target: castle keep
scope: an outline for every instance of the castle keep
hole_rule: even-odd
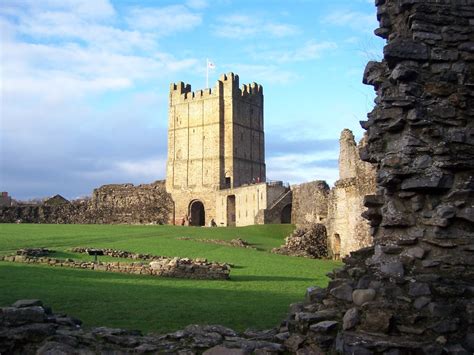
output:
[[[190,84],[178,83],[170,86],[169,104],[168,154],[166,188],[174,200],[174,222],[178,224],[188,216],[192,225],[207,225],[213,218],[217,225],[240,226],[265,222],[265,211],[270,207],[276,211],[280,222],[290,222],[291,210],[289,204],[282,206],[282,201],[290,190],[281,183],[266,183],[264,140],[263,87],[255,83],[239,87],[239,76],[232,73],[221,75],[214,88],[192,92]]]

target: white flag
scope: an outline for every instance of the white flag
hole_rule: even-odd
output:
[[[209,61],[208,62],[208,68],[211,69],[215,69],[215,64],[213,62]]]

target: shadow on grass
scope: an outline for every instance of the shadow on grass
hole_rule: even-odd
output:
[[[0,294],[0,306],[5,306],[23,298],[39,298],[56,312],[64,312],[83,320],[86,327],[95,326],[105,326],[132,329],[139,329],[143,331],[170,332],[184,327],[189,324],[221,324],[239,330],[243,330],[248,327],[263,329],[277,325],[286,313],[289,304],[303,298],[304,289],[296,293],[280,286],[281,292],[276,292],[257,283],[245,289],[232,287],[232,282],[224,281],[206,281],[159,278],[70,269],[22,265],[22,267],[0,263],[0,284],[7,285]],[[295,278],[255,277],[236,277],[236,281],[295,281]],[[299,279],[304,281],[312,279]]]
[[[231,274],[231,280],[236,281],[255,281],[262,282],[260,281],[267,282],[288,282],[297,281],[310,282],[314,281],[314,278],[291,277],[283,276],[271,276],[261,275],[263,276],[257,275],[242,275],[232,276]]]

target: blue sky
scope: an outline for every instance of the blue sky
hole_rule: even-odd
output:
[[[169,83],[183,81],[192,85],[193,90],[205,87],[206,57],[217,66],[209,75],[212,87],[221,73],[233,72],[239,75],[241,84],[255,82],[264,86],[267,177],[295,183],[320,179],[333,183],[337,178],[338,138],[342,128],[350,128],[359,139],[363,133],[358,123],[373,106],[373,89],[360,83],[367,60],[381,59],[383,42],[372,34],[377,25],[373,0],[240,0],[139,1],[135,0],[3,0],[0,4],[1,49],[1,74],[0,189],[19,199],[48,196],[59,193],[70,199],[90,194],[93,188],[110,183],[145,183],[165,178],[167,113]]]

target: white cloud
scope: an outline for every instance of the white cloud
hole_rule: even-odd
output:
[[[180,31],[189,30],[198,26],[202,23],[202,18],[200,14],[192,12],[190,9],[182,5],[173,5],[165,7],[157,8],[138,7],[132,8],[126,20],[130,27],[133,28],[142,30],[151,31],[159,35],[170,34]]]
[[[220,19],[215,24],[211,25],[215,35],[220,37],[236,39],[248,39],[248,37],[256,35],[261,35],[280,38],[294,35],[299,33],[300,31],[296,26],[289,24],[279,23],[266,20],[253,16],[238,14],[234,15],[230,15]]]
[[[40,0],[42,1],[34,0],[3,0],[2,8],[2,12],[15,13],[23,9],[27,9],[32,13],[38,13],[46,11],[57,12],[67,12],[74,13],[81,17],[87,18],[93,20],[103,20],[108,19],[116,15],[113,5],[107,0]]]
[[[162,129],[167,120],[156,120],[157,116],[166,117],[166,90],[158,90],[175,72],[194,71],[197,60],[189,55],[182,59],[161,50],[156,34],[143,29],[129,30],[120,26],[124,20],[107,1],[10,1],[0,7],[1,45],[0,55],[1,69],[1,123],[0,140],[4,154],[0,156],[2,175],[8,188],[30,194],[42,194],[41,189],[53,192],[59,187],[57,178],[66,181],[69,190],[88,192],[95,186],[109,182],[148,182],[164,176],[165,163],[161,157],[150,157],[150,152],[166,150],[166,132]],[[39,182],[32,193],[30,180]],[[121,99],[125,92],[126,100]]]
[[[166,158],[160,157],[162,158],[156,158],[140,160],[128,161],[120,161],[115,163],[115,167],[120,175],[126,175],[132,178],[136,178],[145,179],[145,181],[151,181],[155,180],[157,176],[164,176],[166,168]]]
[[[280,156],[272,157],[266,159],[267,171],[267,176],[271,179],[276,177],[279,179],[292,184],[306,182],[316,180],[324,180],[331,185],[337,180],[339,175],[338,168],[330,168],[322,166],[317,166],[317,161],[315,162],[315,154],[289,154]],[[334,154],[337,158],[337,153],[329,153],[316,156],[316,159],[320,159],[323,164],[324,158],[334,158]]]

